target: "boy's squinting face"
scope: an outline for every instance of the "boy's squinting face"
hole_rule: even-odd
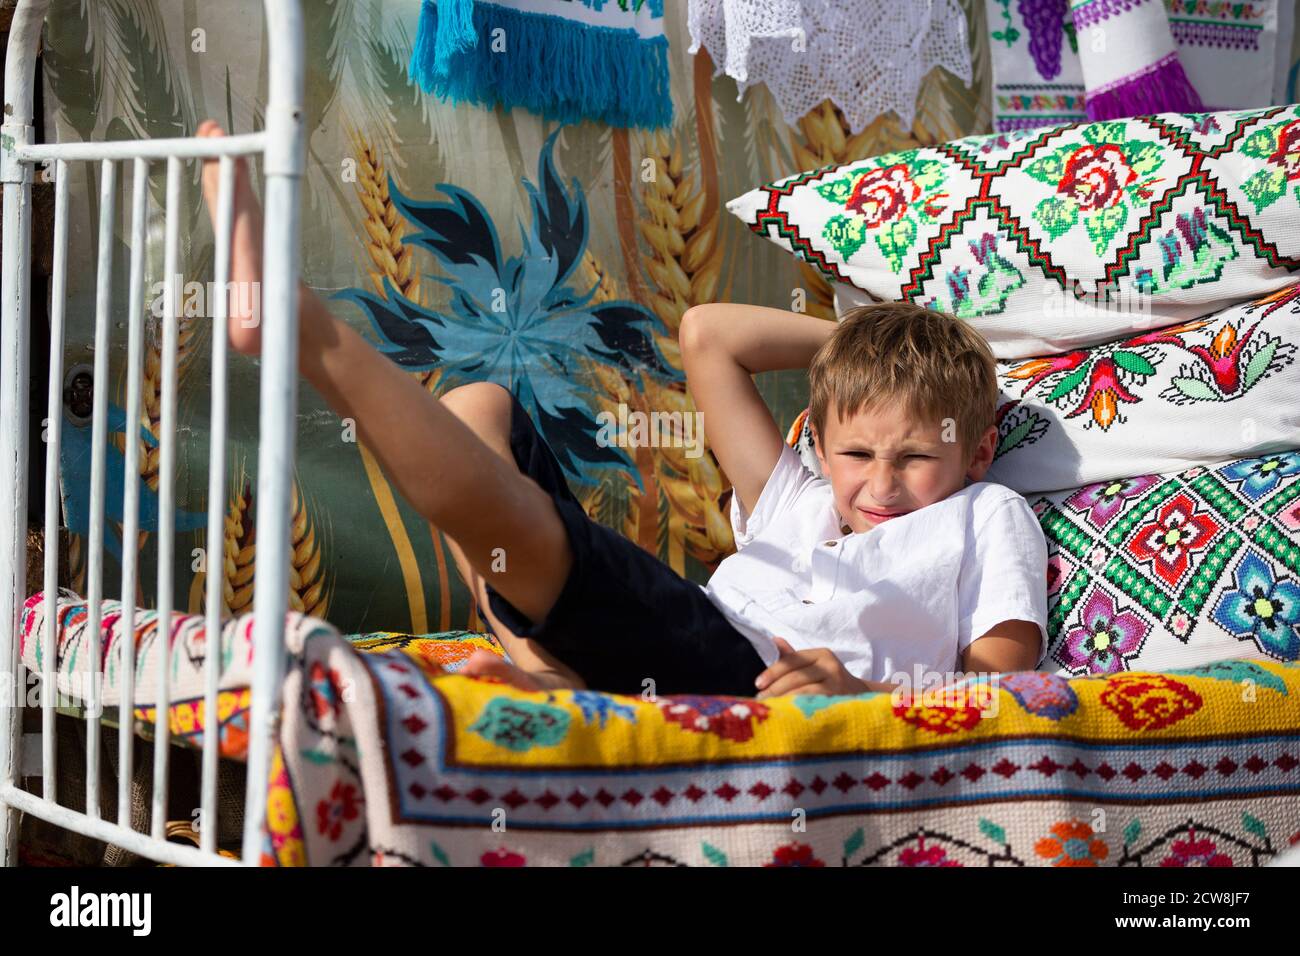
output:
[[[981,481],[991,464],[998,430],[991,426],[973,453],[964,456],[954,425],[946,431],[941,424],[927,425],[887,406],[840,419],[833,405],[828,414],[824,437],[814,433],[816,451],[823,471],[831,483],[838,513],[853,532],[862,532],[939,501],[962,489],[968,481]]]

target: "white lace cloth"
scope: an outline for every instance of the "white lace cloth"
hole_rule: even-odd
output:
[[[764,82],[772,93],[787,124],[791,125],[828,97],[841,109],[854,134],[885,111],[894,110],[906,128],[912,125],[920,82],[934,66],[942,66],[969,84],[972,75],[966,18],[956,0],[690,0],[688,20],[693,55],[704,45],[719,65],[716,75],[724,71],[738,82],[740,99],[749,86]]]
[[[792,42],[804,43],[806,38],[802,24],[799,0],[690,0],[687,23],[693,43],[687,52],[697,54],[702,44],[721,60],[726,73],[741,83],[746,83],[750,47],[753,38],[790,37]]]

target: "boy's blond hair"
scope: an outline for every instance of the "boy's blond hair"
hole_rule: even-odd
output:
[[[995,359],[986,340],[969,324],[948,314],[903,301],[864,305],[846,312],[837,329],[816,353],[809,367],[810,391],[810,418],[821,441],[832,406],[842,420],[856,413],[877,408],[897,411],[919,421],[942,427],[951,418],[964,456],[971,456],[987,429],[994,424],[998,394]]]

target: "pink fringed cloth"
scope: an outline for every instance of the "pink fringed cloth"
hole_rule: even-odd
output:
[[[1200,96],[1189,80],[1180,61],[1162,0],[1072,0],[1071,7],[1086,90],[1086,109],[1089,120],[1104,120],[1166,112],[1198,112],[1204,109]]]

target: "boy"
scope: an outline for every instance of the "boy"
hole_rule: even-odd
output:
[[[723,469],[733,482],[732,520],[740,550],[722,562],[706,588],[684,580],[655,557],[587,516],[565,483],[558,464],[513,394],[491,383],[474,383],[435,398],[340,320],[301,283],[299,368],[341,417],[350,417],[394,484],[418,512],[451,538],[453,557],[510,660],[477,651],[461,673],[495,677],[527,690],[582,686],[622,693],[759,695],[852,694],[895,687],[883,679],[908,667],[994,671],[1031,669],[1044,653],[1046,542],[1024,498],[1001,486],[980,482],[993,454],[994,364],[986,343],[958,320],[908,306],[896,307],[887,335],[872,334],[874,312],[840,326],[778,310],[726,305],[696,307],[683,318],[681,340],[689,385]],[[817,451],[829,481],[814,478],[785,444],[750,375],[810,364]],[[231,281],[240,284],[261,280],[261,216],[242,160],[237,162]],[[232,295],[229,333],[235,350],[256,355],[261,331]],[[215,221],[217,162],[204,165],[204,193]],[[198,136],[225,135],[216,123],[205,121]],[[918,353],[937,342],[945,351]],[[964,386],[941,399],[953,381]]]

